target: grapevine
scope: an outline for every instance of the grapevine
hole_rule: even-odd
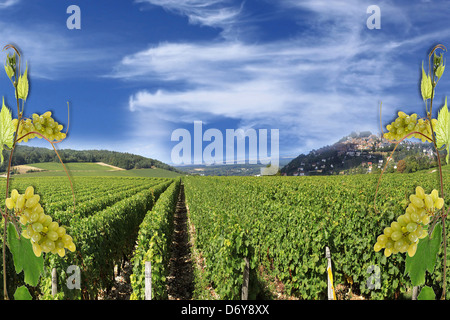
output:
[[[68,175],[68,173],[54,145],[66,139],[67,132],[62,132],[63,126],[53,119],[50,110],[40,115],[34,113],[29,119],[24,116],[24,106],[28,96],[29,87],[28,76],[28,67],[21,73],[21,56],[19,50],[14,45],[6,45],[3,50],[14,50],[13,55],[7,54],[5,68],[6,73],[14,88],[17,107],[17,118],[13,119],[11,112],[5,104],[4,99],[0,114],[0,137],[1,143],[0,147],[1,161],[3,163],[3,148],[10,152],[8,163],[6,185],[6,197],[4,210],[0,210],[4,221],[3,244],[3,278],[4,298],[9,299],[7,289],[6,256],[6,243],[13,255],[15,268],[17,273],[24,271],[26,285],[37,286],[41,272],[39,265],[43,265],[43,254],[56,254],[61,257],[65,257],[66,251],[74,252],[76,247],[71,236],[66,232],[66,228],[62,226],[49,215],[45,213],[40,201],[40,195],[36,194],[33,186],[28,186],[23,194],[16,189],[9,191],[12,160],[17,143],[24,143],[34,138],[44,139],[50,143]],[[25,286],[16,289],[14,299],[30,299],[31,295]],[[68,176],[72,189],[73,200],[75,201],[72,183]]]
[[[406,270],[410,275],[413,286],[423,286],[421,299],[431,299],[435,298],[433,289],[424,285],[426,271],[433,272],[437,251],[441,244],[443,248],[443,263],[442,294],[441,299],[445,299],[446,291],[446,269],[447,264],[446,233],[445,223],[449,211],[445,207],[445,199],[441,157],[440,152],[446,148],[447,154],[446,162],[449,163],[450,128],[450,115],[447,105],[447,100],[439,112],[437,119],[433,118],[433,102],[436,86],[442,76],[445,69],[443,54],[437,55],[437,50],[447,51],[445,47],[440,44],[433,48],[429,55],[429,69],[427,74],[422,66],[421,93],[425,105],[426,113],[425,117],[421,118],[415,113],[409,115],[402,111],[397,112],[398,117],[386,126],[387,132],[382,134],[384,138],[396,145],[383,169],[383,173],[387,166],[400,142],[410,138],[416,138],[432,144],[437,158],[439,177],[439,190],[433,189],[428,195],[420,185],[416,186],[415,193],[409,195],[409,203],[404,213],[388,226],[384,227],[383,233],[379,235],[373,247],[375,252],[379,252],[383,249],[386,257],[399,253],[407,253]],[[377,193],[382,176],[380,175],[377,188]],[[417,253],[420,249],[421,253],[418,258]],[[426,250],[432,247],[436,250]]]

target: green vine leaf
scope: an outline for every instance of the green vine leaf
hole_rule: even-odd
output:
[[[20,237],[17,232],[14,225],[10,222],[7,228],[7,238],[9,247],[12,254],[16,273],[18,274],[22,271],[24,271],[24,281],[28,284],[32,286],[36,286],[38,284],[41,273],[43,273],[44,269],[44,261],[42,255],[38,257],[34,254],[30,240]]]
[[[438,114],[437,123],[435,130],[436,134],[436,138],[437,148],[442,148],[445,144],[447,153],[446,161],[448,165],[449,162],[450,144],[450,114],[447,105],[447,99],[446,97],[445,104],[441,109]]]
[[[27,75],[28,67],[26,67],[26,69],[23,75],[19,77],[17,88],[18,98],[21,99],[26,100],[28,95],[29,88],[29,84]]]
[[[432,87],[431,77],[426,74],[423,67],[423,62],[422,65],[422,73],[421,88],[421,92],[423,100],[431,99],[432,93],[433,88]]]
[[[425,282],[425,275],[427,270],[430,274],[434,270],[437,258],[437,254],[439,250],[441,244],[442,238],[442,227],[440,223],[437,223],[435,226],[431,236],[420,240],[418,244],[416,254],[412,257],[406,256],[405,274],[409,273],[412,285],[415,286],[423,285]]]
[[[32,300],[32,298],[31,294],[30,294],[28,289],[24,286],[21,286],[17,288],[14,294],[14,299],[17,300]]]
[[[436,298],[435,294],[432,288],[428,286],[424,286],[421,291],[417,298],[419,300],[435,300]]]
[[[3,153],[3,146],[5,145],[11,149],[14,141],[14,127],[12,121],[12,115],[10,110],[6,107],[3,99],[2,107],[0,113],[0,146],[1,164],[4,160]]]

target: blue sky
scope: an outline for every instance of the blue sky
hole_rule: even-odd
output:
[[[422,60],[426,65],[428,51],[438,42],[450,47],[449,1],[390,1],[320,0],[151,0],[121,1],[1,0],[0,5],[0,46],[13,42],[20,48],[29,66],[30,94],[25,109],[25,115],[52,110],[57,121],[67,125],[67,102],[70,102],[70,126],[67,140],[59,144],[59,148],[116,150],[138,154],[170,163],[171,150],[178,143],[170,141],[174,129],[185,128],[192,132],[194,121],[203,121],[204,128],[231,129],[279,129],[280,157],[292,157],[335,142],[353,131],[369,130],[379,135],[379,103],[383,102],[383,124],[393,120],[394,114],[399,109],[424,116],[424,105],[420,96],[419,85]],[[66,26],[67,6],[77,4],[81,10],[81,30],[69,30]],[[381,10],[381,29],[369,30],[366,25],[368,5],[377,4]],[[437,89],[436,105],[441,106],[450,87],[449,76],[445,72]],[[14,106],[12,87],[5,75],[0,77],[1,93],[10,107]],[[42,140],[30,145],[48,147]]]

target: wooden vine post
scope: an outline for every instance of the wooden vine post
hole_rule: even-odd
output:
[[[151,270],[151,263],[150,261],[146,261],[145,264],[145,300],[151,300],[152,298],[152,284],[151,277],[152,279]]]
[[[241,300],[248,300],[249,279],[249,261],[247,257],[244,258],[245,264],[245,266],[243,276],[243,281],[241,295]]]
[[[332,272],[331,261],[331,255],[328,246],[326,248],[326,257],[328,261],[327,271],[328,277],[327,275],[328,281],[328,300],[336,300],[335,290],[334,289]]]

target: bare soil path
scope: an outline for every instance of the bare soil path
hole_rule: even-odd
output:
[[[169,264],[169,275],[167,281],[167,285],[169,300],[188,300],[192,299],[194,284],[193,265],[191,257],[191,246],[189,241],[189,237],[187,211],[185,202],[184,185],[182,184],[174,218],[174,231],[171,249],[172,255]]]

